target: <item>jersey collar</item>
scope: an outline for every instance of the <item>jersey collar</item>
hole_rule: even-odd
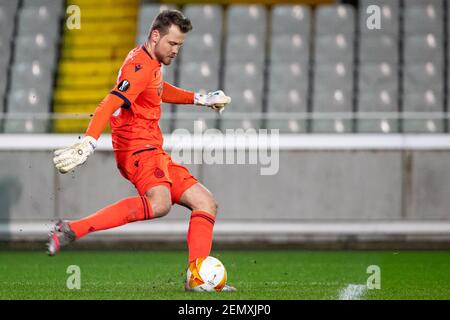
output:
[[[153,58],[152,57],[146,48],[145,45],[141,45],[143,46],[141,47],[144,51],[149,57],[151,60],[156,61],[158,61]],[[158,64],[160,64],[159,61]]]

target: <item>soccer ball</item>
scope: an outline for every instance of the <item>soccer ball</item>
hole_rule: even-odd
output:
[[[227,273],[225,268],[221,261],[211,256],[196,259],[196,260],[191,263],[187,271],[187,285],[190,290],[198,292],[220,292],[226,284],[227,278]]]

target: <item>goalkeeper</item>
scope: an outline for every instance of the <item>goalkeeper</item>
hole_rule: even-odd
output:
[[[211,192],[206,188],[184,167],[173,161],[168,153],[162,149],[163,137],[158,124],[161,113],[161,102],[176,104],[193,104],[209,107],[220,112],[232,100],[221,91],[217,91],[204,95],[184,90],[173,86],[162,79],[161,65],[169,65],[176,56],[185,39],[186,34],[192,29],[191,21],[180,12],[175,10],[164,10],[153,21],[146,43],[131,50],[121,67],[115,87],[98,106],[90,122],[84,138],[79,142],[68,148],[55,151],[54,163],[59,172],[65,173],[84,163],[96,148],[97,140],[106,126],[109,119],[112,135],[112,140],[117,166],[121,174],[135,186],[140,196],[123,199],[94,213],[86,218],[74,221],[59,221],[51,232],[47,246],[49,255],[56,255],[60,248],[92,232],[113,228],[135,221],[150,220],[167,215],[174,203],[184,206],[192,210],[187,237],[189,254],[189,263],[193,263],[198,257],[209,256],[212,244],[213,228],[217,212],[217,204]],[[232,287],[226,286],[224,290],[236,290]]]

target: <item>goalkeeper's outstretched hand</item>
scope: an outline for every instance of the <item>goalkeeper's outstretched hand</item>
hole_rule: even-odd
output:
[[[94,151],[96,147],[97,140],[89,136],[85,136],[80,142],[73,145],[67,148],[59,149],[54,152],[54,156],[53,161],[56,167],[60,173],[66,173],[78,166],[84,163],[87,159]]]
[[[225,95],[225,93],[221,90],[217,90],[219,91],[210,92],[206,94],[195,93],[194,100],[195,105],[200,105],[209,107],[217,111],[221,114],[224,110],[227,104],[231,103],[231,99],[230,97]]]

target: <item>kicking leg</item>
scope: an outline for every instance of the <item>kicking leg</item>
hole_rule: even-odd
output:
[[[79,220],[69,222],[61,221],[56,224],[54,231],[51,232],[48,244],[48,255],[55,255],[59,250],[61,246],[64,246],[75,240],[79,239],[89,233],[96,231],[104,230],[120,226],[135,221],[148,220],[164,216],[169,212],[171,205],[170,190],[165,186],[159,185],[149,189],[144,196],[126,198],[106,207],[87,217]]]

